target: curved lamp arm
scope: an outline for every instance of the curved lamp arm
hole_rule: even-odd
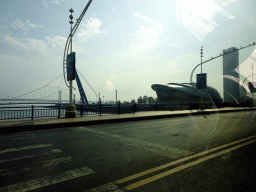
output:
[[[64,79],[66,85],[68,85],[66,86],[70,88],[67,83],[66,80],[65,74],[65,70],[66,66],[65,67],[66,56],[68,53],[68,52],[70,45],[71,41],[70,41],[72,36],[74,35],[77,29],[83,18],[83,16],[84,16],[92,1],[93,0],[89,0],[89,1],[81,14],[79,18],[78,18],[76,23],[72,29],[72,30],[67,39],[64,51],[63,63],[63,67]]]
[[[212,58],[207,60],[203,62],[202,63],[203,64],[207,62],[223,56],[224,55],[226,55],[232,53],[236,51],[240,51],[239,50],[253,46],[255,46],[256,45],[255,42],[253,44],[249,44],[249,45],[245,47],[241,47],[240,49],[236,49],[233,51],[227,52],[229,53],[220,54],[219,56],[213,57]],[[197,67],[201,65],[201,62],[200,64],[196,65],[196,66],[192,71],[190,78],[190,83],[193,83],[192,79],[193,75],[194,72]]]

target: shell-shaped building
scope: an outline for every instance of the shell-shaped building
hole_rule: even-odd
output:
[[[168,83],[167,85],[155,84],[154,84],[150,87],[155,91],[156,91],[157,96],[160,103],[167,104],[174,103],[172,104],[178,103],[176,104],[185,103],[196,103],[201,101],[201,90],[197,89],[196,88],[196,84],[184,83],[178,84],[180,83]],[[207,88],[202,90],[203,96],[203,101],[207,103],[218,102],[222,102],[222,99],[218,91],[214,88],[213,87],[207,86]]]

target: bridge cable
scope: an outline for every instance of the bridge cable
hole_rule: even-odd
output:
[[[1,95],[8,97],[12,97],[11,96],[5,95],[1,93],[0,94]]]
[[[63,74],[62,74],[56,78],[49,83],[35,90],[29,92],[25,94],[15,97],[11,98],[13,99],[24,96],[39,90],[47,86],[53,82],[54,81],[61,77]]]
[[[76,69],[82,77],[84,80],[89,86],[95,94],[98,98],[98,95],[96,91],[94,90],[90,84],[81,73],[78,69],[77,67]]]

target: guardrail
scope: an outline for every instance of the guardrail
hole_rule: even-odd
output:
[[[33,106],[26,106],[6,107],[0,107],[0,120],[20,119],[27,119],[29,118],[33,120],[35,118],[55,117],[59,117],[65,115],[65,108],[60,106],[37,106],[31,105]]]
[[[136,104],[136,110],[133,105],[124,105],[120,104],[116,105],[101,105],[103,104],[95,105],[76,105],[77,116],[93,115],[112,114],[119,114],[135,112],[142,111],[157,111],[164,110],[169,111],[182,110],[186,110],[199,109],[199,103],[192,103],[170,104],[168,105],[164,104],[160,104],[154,103],[156,104]],[[61,118],[65,116],[66,105],[44,106],[37,106],[31,105],[33,106],[26,106],[4,107],[0,107],[0,120],[23,119],[46,118],[53,117]],[[205,108],[211,108],[234,107],[251,107],[251,104],[247,102],[248,103],[240,103],[239,105],[235,103],[215,103],[214,105],[211,103],[205,103]]]

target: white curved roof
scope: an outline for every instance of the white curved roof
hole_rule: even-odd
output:
[[[155,84],[151,85],[152,89],[156,91],[157,86],[158,87],[172,89],[178,89],[178,90],[195,96],[200,97],[201,95],[201,94],[200,90],[196,89],[195,84],[185,83],[179,84],[181,83],[168,83],[167,85]],[[203,89],[203,91],[204,97],[209,98],[217,99],[221,99],[220,95],[217,90],[212,87],[208,86],[207,85],[207,89]]]

